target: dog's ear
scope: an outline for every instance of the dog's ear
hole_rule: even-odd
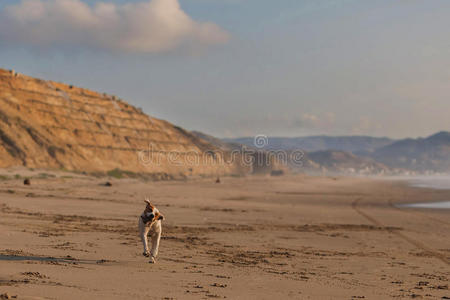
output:
[[[145,197],[144,202],[148,204],[149,205],[151,205],[150,201],[148,197]]]
[[[160,214],[157,219],[158,220],[163,220],[166,218],[161,214]]]

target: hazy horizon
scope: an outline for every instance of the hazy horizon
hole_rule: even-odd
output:
[[[279,3],[265,0],[179,0],[101,1],[61,0],[5,0],[0,3],[0,67],[15,70],[28,75],[62,82],[117,95],[152,116],[169,121],[190,130],[196,130],[219,137],[241,137],[258,135],[294,137],[317,135],[343,136],[356,135],[396,138],[409,138],[425,137],[450,128],[449,78],[450,45],[448,38],[450,23],[450,3],[444,0],[428,1],[388,1],[364,2],[353,0],[284,1]]]
[[[271,138],[286,138],[293,139],[297,138],[318,137],[363,137],[382,138],[386,138],[394,140],[398,140],[412,138],[410,139],[426,138],[441,132],[449,132],[446,130],[439,130],[441,131],[434,132],[424,136],[420,136],[414,137],[408,136],[400,138],[392,138],[387,136],[365,135],[331,135],[323,134],[295,136],[296,135],[290,136],[276,135],[270,135],[266,136],[270,139]],[[238,136],[236,137],[217,137],[225,140],[229,139],[252,138],[256,137],[254,136]],[[208,134],[207,132],[203,132],[201,133]],[[198,130],[193,130],[196,131]],[[200,132],[202,131],[197,131]]]

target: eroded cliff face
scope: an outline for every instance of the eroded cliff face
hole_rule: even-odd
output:
[[[55,82],[42,80],[0,69],[0,167],[7,167],[21,165],[32,168],[49,168],[96,172],[105,172],[116,168],[129,171],[173,177],[199,175],[243,174],[250,170],[238,158],[231,159],[230,153],[223,153],[218,148],[180,128],[168,122],[150,117],[138,109],[113,96],[97,93],[89,90]]]

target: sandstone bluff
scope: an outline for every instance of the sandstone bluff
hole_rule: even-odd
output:
[[[102,94],[85,89],[51,81],[46,81],[19,74],[11,70],[0,70],[0,167],[25,166],[31,168],[65,169],[72,171],[105,172],[116,169],[139,173],[148,174],[157,179],[166,179],[196,175],[244,174],[249,171],[239,159],[231,160],[228,153],[217,154],[217,147],[166,121],[153,118],[145,114],[139,109],[111,95]]]

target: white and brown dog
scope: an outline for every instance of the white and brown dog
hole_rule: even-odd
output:
[[[143,255],[151,258],[149,263],[155,263],[158,252],[159,246],[162,230],[161,222],[165,217],[160,213],[158,209],[151,204],[148,198],[145,198],[146,207],[139,219],[139,227],[141,239],[144,247],[144,251]],[[152,246],[150,252],[148,245],[148,235],[150,234]]]

